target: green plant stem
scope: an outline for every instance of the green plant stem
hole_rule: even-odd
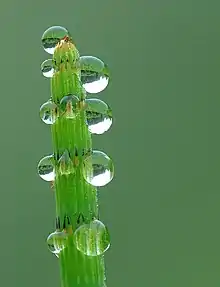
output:
[[[73,43],[63,41],[57,47],[53,57],[57,70],[51,81],[52,99],[58,106],[63,97],[70,94],[79,96],[81,100],[77,108],[75,119],[68,119],[60,116],[52,127],[52,137],[55,159],[55,171],[56,175],[55,180],[56,215],[62,227],[63,226],[69,234],[67,242],[67,247],[60,253],[59,257],[62,287],[103,287],[105,278],[104,269],[104,261],[103,256],[97,256],[93,257],[87,256],[77,250],[73,242],[73,234],[79,223],[80,214],[84,220],[90,221],[94,217],[98,218],[97,190],[86,182],[83,177],[82,170],[82,163],[84,154],[92,150],[92,143],[91,136],[85,122],[85,112],[83,106],[83,91],[80,80],[80,70],[78,66],[79,54]],[[59,165],[59,158],[67,150],[73,165],[72,173],[61,175]],[[66,217],[70,218],[70,224],[65,224]]]

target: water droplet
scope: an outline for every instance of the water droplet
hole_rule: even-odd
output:
[[[102,222],[98,220],[93,220],[88,224],[84,224],[77,228],[74,234],[74,242],[77,249],[84,254],[88,256],[95,256],[102,255],[110,246],[110,238],[108,230]]]
[[[103,186],[107,184],[112,180],[114,173],[114,168],[112,160],[103,152],[99,151],[93,151],[91,155],[90,155],[84,159],[83,171],[84,179],[90,184],[97,187]]]
[[[48,155],[50,156],[46,156],[39,161],[38,166],[38,173],[41,178],[46,181],[53,181],[55,178],[54,160],[54,156],[52,155]]]
[[[67,246],[67,234],[63,231],[55,231],[49,235],[47,239],[47,243],[49,250],[53,253],[58,257],[59,257],[59,253]]]
[[[58,117],[57,105],[51,101],[49,101],[45,103],[40,107],[40,117],[44,123],[50,125],[54,124]]]
[[[79,101],[78,97],[77,97],[73,95],[70,95],[63,97],[60,102],[60,106],[61,116],[63,116],[63,115],[68,119],[73,119],[75,118],[77,114],[76,109],[77,111],[77,105]]]
[[[93,98],[91,99],[87,99],[85,100],[86,106],[87,124],[88,124],[89,131],[94,134],[102,134],[108,130],[109,130],[112,124],[112,113],[108,105],[104,102],[98,99]]]
[[[95,57],[91,56],[82,56],[80,57],[81,77],[81,81],[83,85],[83,86],[88,93],[98,93],[102,91],[107,87],[109,80],[109,72],[108,68],[103,62],[103,61]]]
[[[54,68],[53,61],[52,59],[48,59],[44,61],[41,65],[41,69],[42,73],[45,77],[49,78],[53,77],[54,73]]]
[[[59,170],[61,175],[68,175],[75,172],[74,168],[73,161],[71,159],[67,150],[63,153],[63,154],[59,160]]]
[[[68,30],[63,27],[59,26],[53,26],[49,28],[43,33],[41,41],[44,49],[47,53],[52,54],[54,53],[55,48],[59,42],[67,37],[70,37]]]

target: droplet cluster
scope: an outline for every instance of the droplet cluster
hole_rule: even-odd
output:
[[[112,125],[113,119],[111,109],[107,103],[97,98],[89,98],[89,94],[97,94],[105,90],[109,82],[109,70],[107,65],[99,58],[92,56],[79,56],[78,60],[73,63],[71,73],[75,73],[75,67],[79,68],[80,74],[80,83],[83,93],[83,98],[77,94],[63,94],[60,100],[55,102],[51,98],[40,106],[40,117],[43,122],[48,125],[56,125],[60,120],[73,121],[80,117],[83,111],[85,118],[85,126],[91,134],[99,135],[108,131]],[[56,182],[56,172],[61,176],[75,175],[77,168],[81,168],[84,180],[90,185],[97,187],[101,187],[106,185],[113,179],[114,173],[114,166],[111,158],[102,151],[94,150],[82,154],[82,164],[76,165],[71,156],[67,146],[66,149],[61,151],[57,159],[57,155],[53,154],[45,156],[40,160],[37,167],[39,176],[44,180],[50,182]],[[98,256],[103,254],[110,246],[110,240],[108,230],[102,222],[96,218],[92,218],[89,222],[83,221],[72,233],[74,244],[78,250],[87,256]],[[44,50],[51,55],[55,54],[59,45],[63,42],[72,43],[72,37],[67,29],[60,26],[54,26],[47,29],[43,34],[41,39]],[[48,249],[58,257],[63,250],[68,247],[68,237],[66,231],[56,229],[56,231],[50,234],[47,239]],[[61,62],[54,60],[55,58],[45,60],[41,65],[41,71],[44,77],[51,79],[61,72],[59,64],[69,62],[68,54],[64,54]]]

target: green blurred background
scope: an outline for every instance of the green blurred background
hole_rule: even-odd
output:
[[[220,85],[219,1],[177,0],[117,0],[45,1],[9,0],[2,3],[0,12],[1,36],[1,66],[0,75],[1,83],[0,145],[1,151],[0,244],[1,248],[0,265],[1,287],[42,287],[47,286],[60,287],[58,261],[47,249],[45,240],[54,227],[55,206],[53,194],[48,185],[36,175],[36,166],[41,157],[51,152],[51,140],[50,129],[39,119],[39,107],[50,95],[50,81],[42,76],[40,70],[40,63],[49,57],[42,49],[40,39],[45,29],[53,25],[62,25],[70,30],[82,55],[94,55],[105,61],[111,69],[112,80],[107,89],[98,96],[112,107],[115,119],[112,129],[104,135],[94,137],[94,147],[103,150],[114,159],[116,172],[115,181],[100,190],[101,219],[110,229],[113,244],[105,256],[108,287],[132,287],[137,286],[166,287],[220,287],[219,219],[220,183],[219,179],[220,145],[219,127]]]

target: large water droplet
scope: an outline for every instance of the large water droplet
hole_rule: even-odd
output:
[[[77,105],[79,101],[78,97],[77,97],[73,95],[69,95],[64,97],[63,97],[60,102],[60,108],[61,116],[64,116],[69,119],[73,119],[75,118],[77,114],[76,109],[77,111]]]
[[[102,91],[107,87],[109,80],[109,72],[108,68],[103,62],[103,61],[95,57],[91,56],[82,56],[80,57],[81,77],[81,81],[83,85],[83,86],[88,93],[98,93]]]
[[[47,243],[49,250],[53,253],[58,257],[59,257],[59,253],[67,246],[67,234],[63,231],[55,231],[49,235],[47,239]]]
[[[79,227],[76,230],[74,234],[74,242],[77,249],[84,254],[88,256],[95,256],[102,255],[109,248],[110,244],[110,238],[108,230],[102,222],[98,220],[94,220],[88,224],[84,224]]]
[[[44,123],[50,125],[54,124],[58,117],[58,112],[57,105],[51,101],[49,101],[45,103],[40,107],[40,117]]]
[[[42,36],[42,43],[44,50],[50,54],[53,54],[56,46],[61,40],[67,38],[65,37],[70,37],[70,35],[67,29],[63,27],[59,26],[52,26],[45,31]]]
[[[89,131],[94,134],[102,134],[108,130],[109,130],[112,124],[112,113],[108,105],[104,102],[98,99],[90,98],[92,99],[87,99],[85,100],[86,106],[87,124],[88,124]]]
[[[44,61],[41,65],[41,69],[42,73],[45,77],[49,78],[53,77],[55,69],[54,71],[54,67],[52,59],[48,59]]]
[[[107,184],[112,180],[114,173],[114,168],[112,160],[103,152],[99,151],[93,151],[92,154],[85,158],[83,163],[83,171],[84,179],[90,184],[98,187],[103,186]]]
[[[54,181],[55,177],[54,160],[54,156],[52,155],[48,155],[50,156],[46,156],[39,161],[38,166],[38,173],[41,178],[46,181]]]
[[[59,160],[59,170],[61,175],[68,175],[75,172],[73,161],[71,159],[69,155],[69,152],[66,150],[63,154]]]

